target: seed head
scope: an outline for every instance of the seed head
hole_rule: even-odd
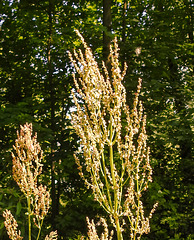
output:
[[[15,240],[21,240],[24,238],[22,237],[21,236],[21,232],[17,230],[18,226],[17,222],[9,210],[6,209],[3,213],[3,217],[5,218],[4,224],[6,228],[7,232],[8,235],[10,239]]]

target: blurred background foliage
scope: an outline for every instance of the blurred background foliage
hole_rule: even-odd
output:
[[[107,49],[112,39],[116,36],[119,41],[121,69],[125,60],[128,65],[128,69],[124,84],[126,88],[130,107],[136,87],[138,77],[142,77],[143,85],[141,96],[147,116],[147,132],[149,137],[148,141],[151,148],[151,157],[154,174],[154,181],[144,196],[147,209],[150,209],[154,202],[159,201],[159,206],[151,222],[151,233],[141,239],[168,239],[175,240],[180,239],[189,240],[194,239],[194,186],[193,182],[194,164],[193,158],[194,148],[194,141],[193,134],[194,130],[193,93],[194,86],[193,75],[193,4],[191,0],[111,0],[88,1],[80,0],[69,1],[55,0],[2,0],[0,6],[0,140],[0,233],[1,239],[8,239],[3,224],[2,211],[7,208],[11,209],[19,223],[20,228],[25,236],[25,202],[12,178],[12,165],[11,152],[19,125],[32,121],[34,130],[38,133],[38,139],[44,151],[44,170],[41,178],[50,188],[52,200],[52,205],[46,223],[45,233],[51,229],[57,229],[60,239],[76,239],[87,232],[85,217],[93,218],[102,213],[97,203],[93,202],[91,192],[86,189],[78,174],[72,153],[77,148],[78,140],[71,128],[69,112],[73,105],[70,92],[73,86],[71,74],[73,70],[68,58],[67,51],[80,47],[80,41],[73,30],[78,29],[92,49],[99,63],[102,59],[107,60]]]

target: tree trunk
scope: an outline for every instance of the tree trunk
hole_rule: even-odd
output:
[[[126,21],[127,5],[127,0],[124,0],[123,5],[123,15],[122,30],[122,47],[123,45],[122,57],[121,61],[122,65],[122,69],[124,69],[124,63],[126,60],[125,44],[126,40]]]
[[[110,38],[111,32],[112,21],[111,12],[111,7],[112,1],[110,0],[103,0],[103,25],[105,28],[105,30],[103,32],[103,59],[107,68],[110,74],[111,64],[110,66],[109,55],[110,51],[111,37]]]

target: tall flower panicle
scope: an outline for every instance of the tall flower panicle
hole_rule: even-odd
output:
[[[13,146],[15,151],[15,153],[12,152],[13,166],[13,177],[14,179],[17,183],[23,193],[28,197],[30,197],[34,192],[37,187],[37,181],[38,175],[40,175],[42,171],[42,166],[41,162],[42,156],[43,153],[39,144],[37,141],[37,136],[36,134],[33,138],[32,135],[32,124],[30,124],[26,123],[23,127],[22,125],[21,128],[20,132],[17,132],[17,138],[15,141],[15,145]]]
[[[80,171],[80,175],[84,180],[87,186],[93,190],[94,197],[107,212],[111,218],[112,222],[116,229],[118,240],[122,239],[122,227],[125,223],[127,217],[131,225],[131,239],[135,239],[136,237],[149,232],[149,218],[144,217],[143,204],[141,200],[142,192],[148,188],[148,183],[152,181],[152,169],[150,164],[149,155],[150,151],[147,145],[146,122],[146,116],[143,112],[143,107],[139,98],[142,81],[140,78],[131,111],[126,103],[126,90],[122,83],[127,69],[126,63],[122,72],[119,66],[119,62],[118,45],[115,37],[114,44],[110,49],[111,73],[111,78],[104,63],[102,63],[103,68],[101,72],[91,50],[87,45],[79,32],[77,32],[82,41],[85,49],[85,54],[80,50],[69,55],[71,61],[74,65],[79,75],[78,79],[73,75],[75,87],[72,92],[73,100],[76,107],[76,111],[72,112],[72,126],[76,132],[80,139],[80,148],[75,155],[76,162]],[[83,155],[85,162],[80,161],[80,154]],[[155,205],[152,212],[152,214],[155,209]]]
[[[17,138],[15,141],[14,150],[14,154],[12,151],[13,167],[13,177],[16,182],[26,197],[27,201],[28,231],[29,229],[29,240],[31,240],[31,220],[33,219],[35,226],[39,229],[38,234],[36,240],[39,240],[43,222],[43,221],[48,212],[50,205],[50,194],[48,190],[47,192],[47,187],[42,185],[38,183],[38,178],[42,171],[42,158],[43,152],[37,140],[37,133],[32,137],[32,124],[27,123],[23,126],[21,126],[20,132],[17,132]],[[4,215],[5,219],[6,217],[5,226],[7,229],[8,234],[11,239],[23,239],[20,236],[20,231],[18,235],[16,231],[17,223],[9,211],[5,210]],[[57,233],[51,233],[48,239],[57,239]]]
[[[34,216],[34,221],[36,224],[36,226],[40,228],[40,221],[44,219],[48,211],[50,203],[50,195],[47,190],[46,186],[40,185],[38,187],[38,177],[42,172],[42,165],[41,161],[42,161],[43,152],[37,140],[37,133],[32,137],[32,124],[27,123],[23,126],[21,126],[20,132],[17,132],[17,138],[15,141],[15,146],[14,146],[15,153],[12,152],[13,164],[13,177],[19,186],[22,192],[24,193],[28,200],[28,204],[31,205],[30,210],[30,214]],[[38,223],[35,222],[38,221]]]

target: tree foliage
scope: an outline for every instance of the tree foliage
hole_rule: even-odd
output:
[[[193,5],[190,0],[178,0],[167,1],[155,0],[147,1],[128,0],[108,1],[109,10],[113,20],[106,25],[103,21],[103,6],[107,1],[87,1],[81,0],[71,1],[51,0],[41,1],[22,0],[18,1],[2,0],[0,7],[0,102],[1,106],[0,115],[0,212],[8,206],[15,209],[17,219],[25,207],[22,197],[16,198],[20,194],[11,176],[11,157],[10,153],[20,124],[27,122],[32,122],[35,130],[38,134],[40,143],[45,155],[44,161],[45,165],[42,177],[52,191],[53,203],[50,214],[47,220],[48,226],[56,226],[62,238],[68,238],[86,232],[85,223],[85,217],[89,211],[92,219],[100,210],[92,204],[90,192],[85,189],[78,175],[73,157],[73,153],[77,145],[78,141],[70,125],[69,112],[73,104],[71,99],[72,79],[71,74],[74,70],[68,59],[67,51],[79,47],[80,43],[74,30],[78,29],[93,50],[97,61],[105,55],[103,48],[103,31],[110,40],[117,36],[120,49],[121,69],[125,60],[129,66],[124,83],[127,90],[127,99],[132,99],[138,77],[142,77],[143,81],[142,93],[140,97],[144,104],[147,115],[147,130],[151,152],[152,165],[154,172],[154,184],[150,186],[151,192],[144,195],[148,209],[157,199],[159,206],[152,223],[152,230],[148,239],[192,239],[194,234],[192,226],[193,222],[193,153],[194,149],[193,126],[193,88],[193,15],[192,11]],[[0,235],[6,239],[2,223]],[[24,221],[18,223],[24,226],[20,229],[25,229]],[[132,106],[132,100],[127,103]]]

